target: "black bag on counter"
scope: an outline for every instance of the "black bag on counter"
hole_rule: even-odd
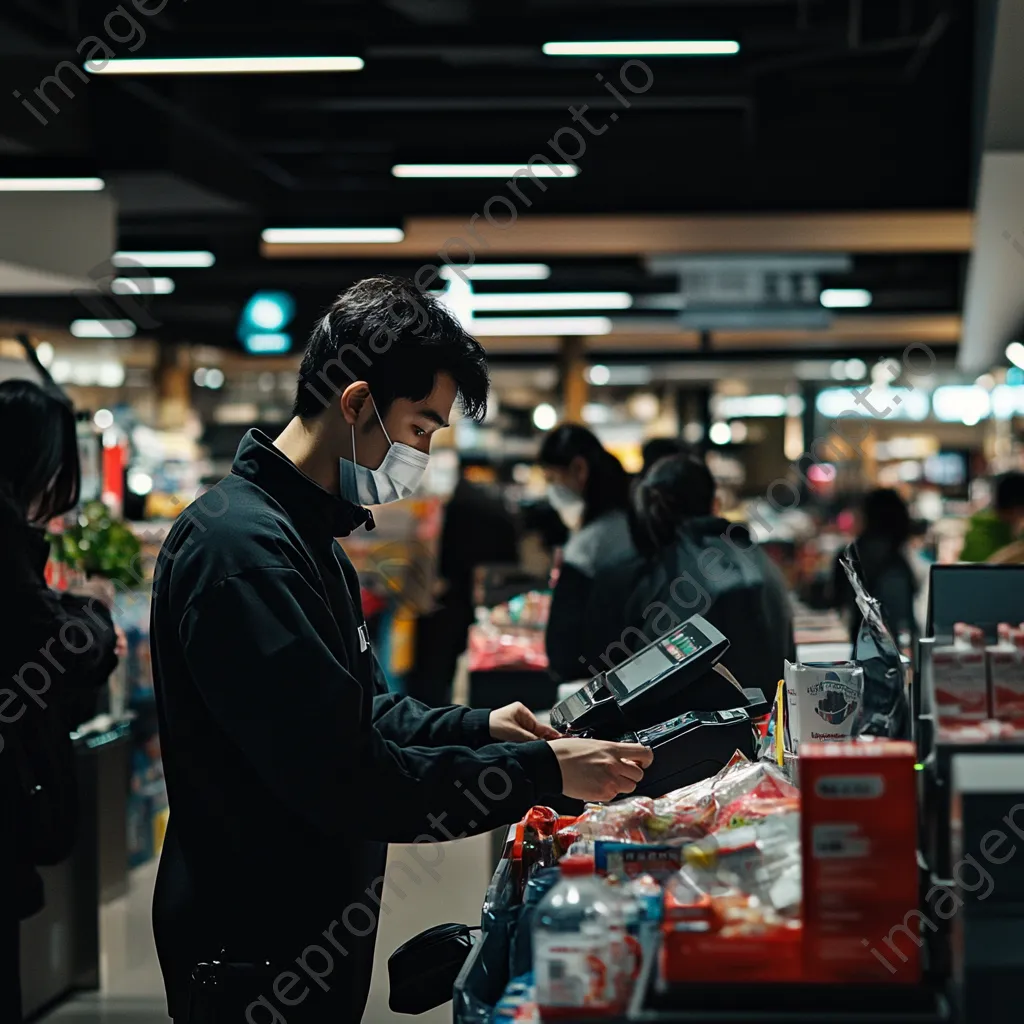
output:
[[[452,999],[455,982],[473,947],[470,926],[452,923],[439,925],[422,932],[402,945],[389,957],[388,966],[390,985],[389,1007],[394,1013],[421,1014],[444,1004]]]
[[[849,551],[839,560],[854,593],[862,619],[853,649],[853,659],[864,671],[864,694],[858,719],[853,728],[854,735],[870,735],[898,739],[911,739],[911,718],[909,701],[907,696],[905,667],[892,633],[886,623],[880,603],[868,594],[861,580]]]

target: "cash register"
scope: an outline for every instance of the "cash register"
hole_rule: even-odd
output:
[[[753,719],[768,713],[768,704],[760,690],[744,690],[719,662],[729,647],[729,639],[704,618],[696,614],[615,668],[599,674],[551,710],[551,725],[566,735],[643,743],[654,751],[654,759],[636,793],[657,796],[715,774],[738,750],[752,759],[755,753]],[[716,708],[698,707],[697,691],[714,692]],[[715,673],[721,686],[707,688],[708,673]]]

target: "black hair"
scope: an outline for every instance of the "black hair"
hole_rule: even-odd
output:
[[[996,482],[995,493],[995,508],[999,511],[1024,510],[1024,473],[1017,471],[1011,471],[999,477]]]
[[[648,440],[642,447],[643,473],[647,472],[661,459],[676,455],[696,456],[699,454],[689,445],[680,439],[667,437],[659,437]]]
[[[618,459],[604,448],[598,438],[586,428],[575,424],[566,424],[557,428],[544,438],[537,460],[543,466],[568,468],[574,458],[581,457],[586,461],[589,471],[583,497],[584,507],[582,524],[586,525],[609,511],[628,509],[630,478]]]
[[[908,507],[897,491],[890,489],[877,489],[870,492],[865,496],[862,507],[864,529],[862,534],[887,539],[897,546],[901,546],[909,539],[912,529],[912,523]]]
[[[454,315],[436,298],[419,290],[412,282],[401,278],[381,276],[361,280],[341,294],[312,331],[300,366],[293,414],[302,417],[316,417],[335,400],[352,381],[365,380],[382,417],[397,397],[419,401],[430,395],[439,373],[447,373],[455,380],[463,412],[472,419],[481,420],[486,411],[489,382],[485,353],[481,345],[467,333]]]
[[[30,380],[10,379],[0,383],[0,435],[8,440],[0,448],[0,500],[22,520],[41,524],[74,508],[79,498],[81,476],[75,417],[72,407]]]
[[[716,488],[714,477],[704,461],[695,455],[671,455],[658,461],[634,486],[632,498],[632,516],[636,545],[643,554],[651,554],[672,542],[688,519],[710,516],[713,511]]]

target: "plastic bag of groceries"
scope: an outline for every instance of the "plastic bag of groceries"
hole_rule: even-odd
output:
[[[880,603],[868,593],[858,574],[851,544],[840,561],[854,594],[862,620],[854,646],[853,659],[864,672],[864,692],[858,717],[853,727],[853,735],[872,735],[909,740],[911,734],[911,715],[906,689],[905,671],[898,647],[886,622]]]

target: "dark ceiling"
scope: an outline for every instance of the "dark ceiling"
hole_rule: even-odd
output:
[[[975,109],[975,5],[968,0],[525,0],[510,5],[494,0],[297,0],[263,7],[224,0],[166,0],[160,13],[145,17],[124,0],[138,30],[121,17],[111,22],[112,0],[4,0],[0,22],[0,175],[96,173],[105,178],[119,205],[119,236],[122,249],[204,248],[218,256],[213,269],[172,271],[178,290],[152,304],[162,337],[231,344],[239,308],[256,287],[283,287],[296,293],[301,317],[312,317],[343,285],[370,272],[414,272],[413,262],[266,260],[258,252],[260,229],[269,226],[399,225],[408,215],[469,215],[494,194],[494,181],[395,180],[389,170],[397,162],[525,162],[572,120],[568,108],[588,104],[592,124],[608,123],[607,132],[589,138],[579,177],[551,182],[529,210],[537,214],[755,212],[964,209],[971,206]],[[351,54],[365,58],[365,69],[353,74],[68,78],[74,90],[44,127],[10,93],[28,93],[90,33],[106,38],[118,57]],[[960,309],[963,255],[858,255],[852,274],[835,284],[873,290],[876,312],[954,311]],[[737,39],[742,51],[735,57],[645,59],[654,81],[624,109],[597,78],[615,81],[623,58],[546,58],[540,45],[550,39]],[[553,260],[552,290],[665,290],[636,260]],[[75,300],[0,298],[0,316],[67,318]],[[139,9],[158,9],[162,0],[137,0]]]

